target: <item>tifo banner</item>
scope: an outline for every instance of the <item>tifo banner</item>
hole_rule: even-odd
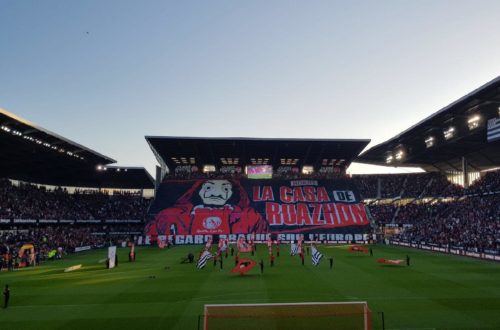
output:
[[[116,252],[116,246],[110,246],[108,249],[108,253],[109,269],[111,269],[115,267],[116,266],[115,262]]]
[[[217,235],[240,234],[281,234],[285,233],[308,234],[359,234],[366,233],[370,225],[363,204],[357,191],[350,180],[316,180],[302,179],[298,180],[204,179],[199,180],[166,180],[161,184],[149,214],[150,220],[145,229],[146,236],[170,235]]]

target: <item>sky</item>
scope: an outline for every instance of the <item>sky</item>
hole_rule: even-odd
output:
[[[372,139],[370,147],[390,138],[499,75],[500,67],[500,1],[421,0],[417,1],[314,1],[250,1],[54,0],[0,0],[0,107],[74,141],[117,160],[121,166],[144,166],[153,174],[156,161],[144,138],[148,135],[225,137],[339,138]],[[376,173],[408,170],[352,164],[349,173]]]

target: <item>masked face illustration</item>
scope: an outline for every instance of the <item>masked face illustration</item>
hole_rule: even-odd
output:
[[[232,195],[232,184],[227,180],[210,180],[202,184],[199,194],[205,205],[214,205],[221,206],[225,204],[229,199]]]

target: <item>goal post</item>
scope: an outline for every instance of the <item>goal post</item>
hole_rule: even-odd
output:
[[[315,329],[372,329],[372,315],[367,302],[309,302],[305,303],[276,303],[254,304],[209,304],[204,306],[204,330],[245,329]]]

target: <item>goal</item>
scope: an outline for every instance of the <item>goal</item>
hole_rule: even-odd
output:
[[[281,329],[361,329],[372,330],[372,315],[366,302],[309,302],[307,303],[278,303],[256,304],[209,304],[204,306],[204,330],[245,329],[251,330],[256,329],[262,330]]]

